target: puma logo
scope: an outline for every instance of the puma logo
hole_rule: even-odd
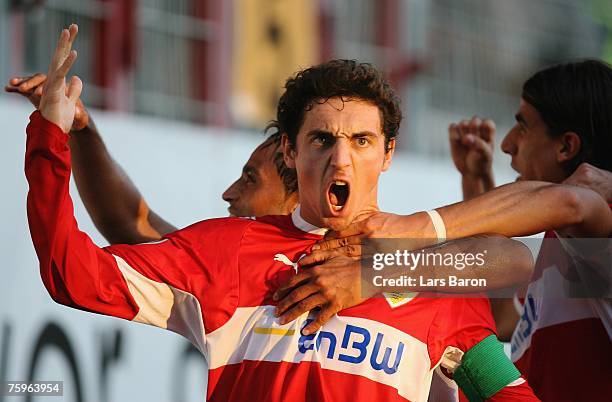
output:
[[[286,255],[282,254],[279,253],[274,256],[274,261],[278,261],[281,262],[286,265],[291,266],[292,266],[296,274],[298,273],[298,266],[299,260],[301,260],[307,254],[303,254],[299,257],[297,262],[293,263]]]

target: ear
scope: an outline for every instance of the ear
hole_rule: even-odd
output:
[[[394,138],[389,141],[388,147],[387,145],[387,150],[384,157],[382,171],[387,171],[390,167],[395,148],[396,143],[395,138]]]
[[[557,161],[559,163],[568,161],[576,157],[576,155],[580,152],[581,148],[581,140],[579,136],[574,132],[569,131],[564,133],[560,138],[560,145],[557,152]]]
[[[291,169],[295,169],[295,151],[293,146],[292,146],[286,133],[283,133],[281,139],[281,144],[283,151],[283,155],[285,164]]]

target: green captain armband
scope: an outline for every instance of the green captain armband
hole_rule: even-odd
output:
[[[453,372],[453,379],[471,402],[479,402],[489,398],[494,395],[506,386],[520,377],[520,373],[504,352],[502,344],[495,335],[490,335],[474,346],[464,354],[460,366]]]

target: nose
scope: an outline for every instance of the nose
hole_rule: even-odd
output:
[[[515,136],[516,128],[512,128],[506,135],[503,140],[501,144],[501,149],[503,152],[507,154],[512,155],[516,154],[517,149],[515,140]]]
[[[240,179],[238,179],[223,192],[222,197],[223,200],[231,204],[234,200],[238,198],[239,190],[239,183]]]
[[[345,168],[351,165],[352,163],[350,147],[347,140],[341,139],[336,141],[332,149],[331,162],[331,166],[335,168]]]

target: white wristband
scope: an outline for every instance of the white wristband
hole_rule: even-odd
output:
[[[429,211],[425,211],[429,216],[433,224],[437,237],[439,243],[446,241],[446,230],[444,222],[442,218],[439,213],[435,210],[431,210]]]

